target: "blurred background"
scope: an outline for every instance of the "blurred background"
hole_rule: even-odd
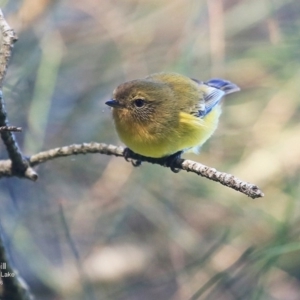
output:
[[[188,154],[184,156],[258,185],[265,193],[265,198],[253,200],[219,184],[185,172],[174,174],[167,169],[144,163],[140,168],[134,168],[122,159],[96,154],[57,159],[38,166],[39,180],[35,183],[15,178],[0,179],[0,225],[12,262],[38,299],[114,299],[119,300],[254,299],[295,300],[300,298],[300,211],[299,207],[300,147],[300,54],[300,2],[296,0],[178,0],[171,1],[145,0],[104,1],[87,0],[0,0],[0,5],[11,27],[15,29],[19,38],[14,48],[3,90],[11,125],[22,126],[24,132],[15,134],[24,154],[29,156],[40,151],[71,144],[95,141],[122,145],[115,132],[110,110],[105,104],[118,84],[156,72],[173,71],[204,80],[214,77],[224,77],[239,85],[242,91],[225,98],[219,129],[203,148],[200,156]],[[8,158],[5,149],[1,146],[1,159]]]

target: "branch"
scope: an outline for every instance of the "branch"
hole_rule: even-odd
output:
[[[21,127],[11,126],[1,126],[0,128],[0,132],[7,131],[17,132],[21,132],[22,130],[22,128]]]
[[[2,37],[0,48],[0,127],[7,126],[9,124],[6,111],[1,89],[2,89],[4,77],[5,77],[12,49],[14,44],[17,40],[17,38],[14,32],[10,27],[4,18],[4,17],[2,12],[0,8],[0,29]],[[30,168],[28,163],[21,151],[15,139],[14,135],[11,130],[2,131],[0,133],[3,141],[6,147],[9,157],[12,162],[12,171],[15,175],[20,176],[24,176],[32,180],[37,180],[37,175],[34,170]]]
[[[263,193],[256,185],[242,181],[234,176],[226,173],[220,172],[215,169],[190,160],[181,159],[177,159],[174,164],[175,168],[194,173],[201,176],[220,183],[235,190],[245,194],[253,199],[255,198],[264,197]],[[31,156],[28,160],[29,165],[33,167],[37,165],[56,158],[80,154],[97,153],[109,155],[113,155],[119,157],[124,157],[124,148],[120,146],[108,145],[101,143],[93,143],[75,144],[42,152]],[[6,176],[14,176],[14,175],[11,169],[11,162],[8,160],[0,161],[0,178]],[[163,163],[150,158],[142,158],[133,154],[127,157],[133,160],[138,159],[142,161],[160,165],[166,167]]]
[[[0,133],[9,155],[10,161],[6,161],[10,167],[11,174],[20,175],[32,179],[37,178],[35,171],[30,167],[28,162],[23,156],[13,135],[12,131],[20,131],[20,127],[8,126],[8,120],[4,102],[2,95],[2,90],[3,82],[7,69],[9,60],[11,55],[11,51],[14,43],[17,39],[15,34],[3,17],[3,14],[0,8],[0,29],[2,36],[0,48]],[[1,267],[0,269],[1,273],[0,284],[3,285],[1,296],[1,299],[27,300],[31,300],[33,299],[25,282],[11,266],[6,251],[3,241],[3,237],[0,231],[0,259]],[[4,272],[5,276],[1,276]]]
[[[3,83],[6,73],[9,60],[11,56],[11,51],[13,47],[13,45],[17,40],[17,38],[14,32],[10,27],[4,18],[1,8],[0,11],[0,29],[2,36],[1,46],[0,51],[0,87],[2,90]]]

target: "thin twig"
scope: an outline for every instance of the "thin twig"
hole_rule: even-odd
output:
[[[7,131],[17,132],[21,132],[22,130],[22,128],[21,127],[11,126],[1,126],[0,128],[0,132]]]
[[[6,73],[8,64],[11,56],[11,52],[14,44],[17,40],[17,36],[13,30],[8,24],[4,18],[1,8],[0,10],[0,29],[2,36],[1,46],[0,51],[0,89],[2,89],[3,83]]]
[[[2,36],[1,44],[0,49],[0,127],[6,126],[5,127],[9,126],[5,105],[1,89],[3,85],[3,81],[6,73],[13,46],[17,39],[17,38],[14,32],[10,27],[4,18],[4,17],[2,12],[0,8],[0,29]],[[9,157],[12,162],[12,172],[17,176],[26,177],[32,180],[36,180],[37,176],[36,172],[32,169],[28,171],[29,165],[27,161],[23,155],[15,139],[14,134],[10,131],[0,131],[1,137],[6,147]]]
[[[181,159],[177,159],[174,165],[174,167],[185,171],[194,173],[201,176],[220,183],[235,190],[245,194],[253,199],[255,198],[264,197],[263,193],[256,185],[242,181],[234,176],[226,173],[220,172],[215,169],[190,160]],[[53,149],[35,154],[28,158],[28,162],[32,168],[37,165],[56,158],[80,154],[97,153],[116,156],[120,157],[124,156],[124,147],[104,144],[105,143],[93,143],[75,144]],[[14,175],[11,170],[11,162],[6,160],[4,161],[0,161],[0,177],[7,176],[12,176]],[[158,164],[164,166],[164,164],[158,161],[156,161],[150,158],[143,158],[142,161]],[[131,159],[141,159],[132,155],[132,156],[127,157]]]

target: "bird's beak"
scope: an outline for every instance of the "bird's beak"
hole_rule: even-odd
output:
[[[118,108],[123,106],[117,101],[112,99],[104,103],[107,105],[111,107],[113,107]]]

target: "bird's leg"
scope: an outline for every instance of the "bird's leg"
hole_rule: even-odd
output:
[[[141,156],[137,154],[127,147],[124,150],[123,155],[126,161],[131,161],[132,165],[135,167],[136,167],[140,166],[142,162],[138,159],[134,160],[130,159],[132,156],[139,157]]]

